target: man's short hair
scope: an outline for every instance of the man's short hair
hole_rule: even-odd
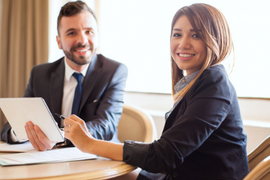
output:
[[[68,17],[71,16],[87,11],[91,13],[97,22],[96,16],[94,12],[87,4],[83,2],[78,0],[79,1],[69,2],[67,3],[63,6],[62,7],[59,13],[57,21],[57,27],[58,35],[60,35],[59,33],[59,29],[61,18],[64,16]]]

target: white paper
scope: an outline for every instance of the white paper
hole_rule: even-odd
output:
[[[86,153],[81,152],[80,150],[75,147],[68,147],[70,148],[65,148],[49,150],[41,152],[42,151],[34,151],[23,153],[10,154],[0,155],[0,164],[4,166],[7,165],[19,165],[28,164],[47,163],[58,162],[73,161],[90,159],[94,159],[98,157],[97,156],[92,154]]]
[[[19,144],[11,144],[13,145],[5,143],[0,143],[0,152],[24,152],[32,150],[35,150],[31,143],[29,142],[25,142],[27,143]]]

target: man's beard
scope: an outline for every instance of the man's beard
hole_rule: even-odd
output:
[[[65,51],[63,48],[64,53],[68,59],[69,59],[73,62],[78,65],[83,65],[88,64],[91,60],[95,53],[93,50],[93,46],[92,45],[88,43],[84,45],[83,46],[80,42],[78,45],[74,46],[73,45],[69,51]],[[90,50],[91,51],[91,55],[87,58],[84,56],[79,56],[79,58],[75,57],[73,54],[73,53],[76,48],[86,48]]]

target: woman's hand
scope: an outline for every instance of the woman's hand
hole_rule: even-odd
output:
[[[84,121],[75,115],[71,115],[71,116],[65,119],[64,122],[65,127],[64,129],[65,133],[65,137],[71,141],[75,146],[83,152],[87,153],[96,154],[96,155],[106,157],[115,160],[123,160],[123,144],[119,143],[115,143],[107,141],[100,140],[94,139],[90,132],[88,131]]]
[[[64,127],[65,137],[71,141],[75,146],[83,152],[86,152],[91,153],[91,149],[90,148],[94,140],[95,140],[91,134],[88,130],[84,121],[75,115],[71,115],[71,116],[65,119],[64,122]]]

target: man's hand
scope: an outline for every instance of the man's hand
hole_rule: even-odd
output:
[[[51,141],[47,138],[47,137],[37,125],[35,125],[30,121],[26,123],[25,128],[27,135],[28,138],[34,148],[39,151],[44,151],[52,148],[56,143],[57,142]]]

